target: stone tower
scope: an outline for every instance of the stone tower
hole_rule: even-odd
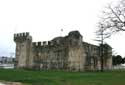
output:
[[[83,71],[84,69],[85,59],[85,55],[86,57],[85,53],[82,40],[82,35],[78,32],[80,31],[73,31],[71,32],[70,32],[68,36],[70,36],[68,38],[69,42],[68,40],[69,44],[68,48],[69,46],[68,50],[69,48],[68,55],[68,63],[69,61],[68,67],[70,70],[79,71]]]
[[[15,57],[16,55],[16,60],[15,67],[18,68],[31,68],[33,64],[33,62],[32,64],[33,58],[31,57],[31,53],[32,47],[31,49],[32,45],[32,38],[29,34],[28,32],[24,33],[20,33],[14,34],[14,40],[16,44],[16,52]]]

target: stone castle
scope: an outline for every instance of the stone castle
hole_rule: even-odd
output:
[[[32,37],[28,32],[24,33],[20,33],[14,34],[14,40],[16,44],[16,60],[15,67],[18,68],[36,69],[41,70],[50,70],[54,69],[59,70],[80,71],[93,70],[100,70],[101,68],[101,63],[100,50],[100,46],[93,45],[83,41],[82,38],[83,38],[81,34],[77,31],[71,31],[67,36],[63,37],[57,37],[50,41],[38,42],[32,42]],[[109,45],[105,44],[104,47],[105,47],[104,50],[105,55],[104,60],[104,69],[111,69],[112,65],[112,49]]]

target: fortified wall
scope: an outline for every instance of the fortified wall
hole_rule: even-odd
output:
[[[30,34],[26,32],[27,33],[22,33],[14,34],[14,40],[16,44],[16,65],[15,63],[16,68],[26,68],[42,70],[50,70],[54,69],[61,70],[80,71],[89,70],[99,70],[101,65],[100,64],[100,47],[95,45],[90,44],[85,42],[83,42],[82,38],[83,38],[81,34],[77,31],[71,31],[67,36],[63,37],[57,37],[53,39],[50,41],[36,42],[32,42],[32,38]],[[109,54],[108,52],[111,51],[111,47],[109,45],[105,45],[105,52],[107,52],[107,54],[105,58],[106,58],[104,64],[105,69],[110,69],[112,65],[112,62],[111,53]]]

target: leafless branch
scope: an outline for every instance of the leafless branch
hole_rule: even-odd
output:
[[[121,23],[124,23],[122,21],[116,12],[110,7],[108,8],[111,9],[112,13],[118,18]]]

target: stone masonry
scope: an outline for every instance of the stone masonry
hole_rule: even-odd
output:
[[[36,69],[39,70],[62,70],[77,71],[96,70],[100,70],[101,66],[100,61],[100,46],[93,45],[85,42],[83,42],[82,38],[83,38],[81,34],[77,31],[71,31],[67,36],[63,37],[57,37],[51,40],[52,41],[36,42],[32,42],[32,38],[30,34],[28,32],[24,33],[20,33],[14,34],[14,40],[16,44],[16,60],[15,67],[18,68]],[[112,50],[110,46],[106,44],[105,45],[104,44],[105,48],[104,54],[105,52],[104,63],[104,69],[111,69],[112,65]]]

